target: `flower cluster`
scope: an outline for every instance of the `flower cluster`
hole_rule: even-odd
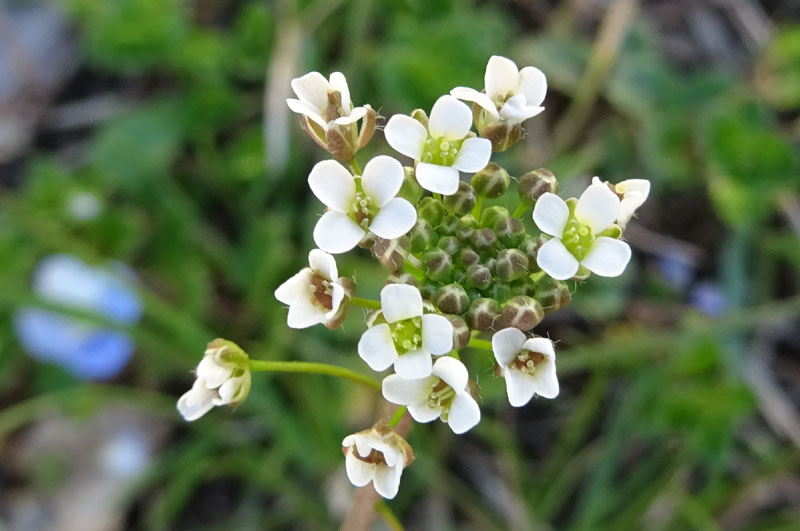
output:
[[[578,198],[559,198],[557,177],[543,167],[514,177],[492,160],[492,153],[507,150],[523,137],[523,122],[541,113],[548,85],[543,72],[531,66],[519,69],[511,59],[493,55],[486,68],[484,91],[458,86],[435,102],[429,114],[422,109],[389,117],[383,130],[387,144],[407,159],[407,166],[389,155],[377,155],[361,168],[356,156],[374,135],[376,116],[370,105],[354,106],[344,76],[335,72],[327,79],[316,71],[293,80],[292,87],[299,98],[286,100],[311,138],[335,158],[316,163],[307,178],[311,191],[326,207],[312,233],[317,247],[309,253],[309,265],[277,288],[275,298],[289,306],[287,324],[294,329],[321,324],[333,329],[341,324],[350,305],[367,308],[366,327],[355,349],[368,368],[385,373],[380,386],[385,400],[399,407],[391,421],[345,437],[342,443],[349,480],[358,487],[371,483],[382,497],[395,497],[403,469],[413,461],[413,451],[395,428],[406,411],[420,424],[440,419],[456,434],[464,434],[480,422],[479,389],[460,351],[482,349],[492,352],[497,376],[505,380],[510,405],[521,408],[536,396],[553,399],[559,394],[554,343],[532,332],[547,315],[569,304],[573,289],[566,281],[582,282],[591,275],[619,276],[631,258],[631,249],[622,239],[623,229],[649,194],[649,181],[637,179],[613,184],[595,179]],[[244,366],[208,353],[198,369],[196,386],[180,399],[179,408],[187,419],[197,418],[216,404],[239,402],[249,387],[250,377]],[[368,249],[388,272],[378,301],[357,297],[355,276],[340,277],[334,256],[357,248]],[[517,208],[511,213],[504,205],[515,204]]]

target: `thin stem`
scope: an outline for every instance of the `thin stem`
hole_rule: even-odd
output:
[[[517,207],[513,214],[513,218],[522,218],[522,217],[527,210],[528,206],[523,202],[521,202]]]
[[[484,199],[483,196],[478,196],[476,203],[472,211],[472,216],[477,220],[481,219],[480,218],[481,213],[482,209],[482,204]]]
[[[408,408],[404,405],[398,407],[395,411],[392,417],[389,422],[389,426],[393,428],[397,427],[397,426],[404,416]]]
[[[436,200],[441,202],[442,200],[442,195],[439,193],[433,193],[433,196]]]
[[[358,297],[352,297],[350,300],[350,304],[370,309],[381,309],[381,303],[378,301],[370,299]]]
[[[491,351],[493,350],[491,341],[481,339],[473,337],[469,341],[467,346],[469,347],[486,350]]]
[[[423,280],[426,276],[424,272],[419,268],[412,264],[407,260],[403,264],[404,271],[412,275],[418,280]]]
[[[351,172],[355,175],[360,175],[362,174],[362,170],[360,166],[355,157],[350,161],[349,165],[351,170]]]
[[[382,500],[380,500],[375,504],[374,509],[385,521],[392,531],[403,531],[404,527],[388,505]]]
[[[254,360],[250,359],[250,370],[256,372],[277,372],[298,373],[321,374],[348,380],[357,383],[379,390],[381,389],[381,383],[373,378],[352,370],[342,367],[330,364],[311,362]]]

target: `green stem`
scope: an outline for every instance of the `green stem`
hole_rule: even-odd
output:
[[[276,372],[299,373],[320,374],[332,376],[347,380],[380,390],[381,388],[381,383],[373,378],[352,370],[342,367],[330,364],[311,362],[254,360],[250,359],[250,370],[254,372]]]
[[[403,526],[397,517],[389,507],[382,499],[375,504],[374,508],[375,512],[381,516],[392,531],[403,531],[404,527]]]
[[[359,164],[355,158],[355,156],[350,162],[349,164],[351,171],[354,175],[360,175],[362,174],[362,170]]]
[[[442,200],[442,195],[439,193],[433,193],[433,196],[436,200],[441,202]]]
[[[407,407],[403,405],[398,407],[395,411],[392,417],[389,422],[389,426],[393,428],[397,427],[397,426],[404,416],[407,410]]]
[[[477,220],[481,219],[480,218],[481,213],[482,209],[482,204],[484,199],[483,196],[478,196],[476,203],[472,211],[472,216]]]
[[[408,261],[405,261],[403,265],[404,271],[412,275],[418,280],[422,280],[426,277],[425,272],[415,266]]]
[[[469,341],[467,346],[469,347],[486,350],[491,351],[493,350],[491,341],[481,339],[473,337]]]
[[[513,214],[514,219],[515,218],[522,218],[522,217],[527,210],[528,209],[528,205],[527,205],[523,202],[521,202],[517,207]]]
[[[350,300],[350,304],[370,309],[381,309],[381,303],[375,300],[358,297],[352,297]]]

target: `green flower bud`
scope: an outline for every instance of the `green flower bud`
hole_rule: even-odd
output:
[[[536,291],[536,286],[529,276],[524,277],[514,281],[510,285],[512,296],[523,295],[539,299],[535,297]]]
[[[398,239],[389,240],[377,237],[372,247],[373,254],[385,268],[392,272],[399,270],[403,265],[410,249],[410,242],[407,236],[403,236]]]
[[[494,329],[495,321],[500,317],[502,310],[500,303],[494,299],[486,298],[477,298],[471,304],[466,316],[466,320],[472,330],[478,330],[482,331]]]
[[[435,284],[425,284],[419,288],[420,292],[424,300],[431,300],[435,294],[438,288]]]
[[[410,243],[410,249],[412,253],[419,253],[431,246],[434,245],[438,237],[434,229],[426,219],[419,218],[414,226],[408,235]]]
[[[412,205],[418,203],[424,194],[424,190],[416,180],[414,167],[404,167],[404,180],[400,190],[396,196],[408,200]]]
[[[434,304],[441,312],[451,314],[462,314],[467,311],[470,302],[467,293],[461,285],[453,283],[439,289],[434,296],[432,300]]]
[[[545,313],[550,313],[558,310],[569,304],[571,300],[571,294],[568,285],[563,281],[553,279],[549,276],[545,276],[536,283],[536,293],[535,297],[541,304]]]
[[[547,192],[556,194],[559,188],[558,183],[553,173],[545,167],[526,173],[519,178],[519,191],[520,199],[527,204],[534,204],[539,197]]]
[[[504,283],[496,282],[491,287],[489,291],[489,296],[494,299],[501,302],[507,301],[511,296],[511,289],[509,285]]]
[[[455,236],[461,224],[459,218],[451,214],[445,216],[440,223],[436,228],[437,232],[442,236]]]
[[[438,240],[437,247],[447,252],[450,256],[454,256],[458,252],[460,248],[460,244],[458,240],[455,236],[445,236]]]
[[[527,235],[517,247],[521,251],[529,258],[529,264],[532,269],[539,269],[536,265],[536,261],[538,250],[544,243],[545,239],[541,237],[537,239]]]
[[[516,296],[506,302],[503,306],[501,315],[497,322],[498,329],[514,327],[524,332],[532,329],[541,322],[545,314],[541,305],[533,298],[526,296]]]
[[[528,259],[526,255],[517,249],[504,249],[497,255],[496,272],[497,277],[504,282],[509,282],[524,277],[528,275]]]
[[[488,288],[491,284],[492,280],[492,276],[489,268],[481,264],[476,263],[469,266],[466,271],[466,280],[469,285],[481,290]]]
[[[426,269],[426,273],[429,278],[437,282],[450,282],[452,275],[452,260],[450,255],[441,249],[435,248],[424,252],[422,260]]]
[[[459,255],[461,263],[466,267],[477,263],[480,261],[480,257],[475,251],[470,248],[465,248],[461,250],[460,255]]]
[[[444,203],[447,209],[455,215],[462,216],[470,213],[474,207],[477,201],[477,196],[474,189],[470,185],[463,181],[459,181],[458,189],[455,193],[444,198]]]
[[[478,228],[478,223],[472,215],[468,214],[460,218],[460,224],[456,232],[456,237],[463,241],[468,241],[471,237],[474,231],[474,230]]]
[[[480,227],[493,228],[497,226],[501,221],[511,217],[507,209],[499,206],[493,206],[483,210],[480,218],[479,225]]]
[[[474,232],[469,240],[477,251],[483,251],[488,249],[495,245],[497,241],[497,237],[492,229],[484,228]]]
[[[502,195],[508,189],[510,182],[510,176],[506,170],[494,162],[490,162],[487,166],[473,176],[471,180],[471,184],[477,195],[487,198],[496,198]]]
[[[471,332],[464,319],[457,315],[444,315],[451,323],[453,327],[453,349],[460,350],[466,347],[471,337]]]
[[[418,204],[417,208],[418,218],[424,219],[429,222],[432,226],[436,227],[441,221],[445,214],[445,208],[440,201],[432,197],[424,197]]]
[[[500,242],[507,248],[515,247],[520,244],[527,234],[522,223],[519,219],[513,217],[509,217],[499,220],[494,228]]]
[[[387,277],[386,284],[404,284],[413,286],[417,287],[417,282],[414,276],[409,273],[394,273],[396,274],[391,274]]]

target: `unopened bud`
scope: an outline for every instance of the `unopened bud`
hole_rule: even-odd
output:
[[[452,260],[449,254],[438,248],[434,248],[425,252],[422,259],[426,269],[426,273],[429,278],[437,282],[449,282],[452,276]]]
[[[400,190],[396,196],[408,200],[413,205],[418,203],[424,194],[424,189],[419,184],[415,176],[415,170],[411,167],[404,167],[404,180]]]
[[[432,226],[436,227],[441,221],[445,214],[445,209],[441,202],[432,197],[424,197],[418,204],[417,208],[418,218],[422,218],[429,222]]]
[[[526,173],[519,178],[519,191],[520,199],[527,204],[532,204],[536,202],[540,196],[547,192],[556,194],[559,188],[558,183],[553,173],[549,170],[545,168],[541,168]]]
[[[423,218],[419,218],[414,226],[408,235],[410,243],[410,249],[412,253],[420,253],[434,244],[438,236],[429,222]]]
[[[538,297],[535,297],[536,291],[536,286],[529,276],[526,276],[514,281],[510,285],[512,296],[523,295],[536,298],[539,301]]]
[[[453,350],[460,350],[466,347],[471,337],[471,332],[464,319],[457,315],[444,315],[450,322],[453,327]]]
[[[419,288],[421,295],[423,298],[423,305],[427,301],[432,299],[436,292],[438,288],[435,284],[425,284]]]
[[[502,310],[500,303],[493,299],[485,298],[477,298],[472,303],[467,313],[467,322],[471,329],[483,331],[494,329],[495,321],[500,317]]]
[[[538,250],[544,243],[544,238],[539,238],[537,239],[527,235],[517,247],[521,251],[529,258],[529,263],[531,270],[538,269],[536,262]]]
[[[497,238],[494,232],[488,228],[483,228],[475,231],[470,239],[470,241],[475,249],[479,251],[483,251],[491,247],[496,244]]]
[[[475,263],[469,266],[466,272],[466,280],[468,284],[480,290],[486,289],[491,285],[492,279],[492,275],[488,268],[484,265]]]
[[[437,247],[447,252],[450,256],[454,256],[460,249],[460,245],[458,239],[454,236],[446,236],[441,238],[440,238],[437,244]]]
[[[461,263],[466,267],[477,263],[480,261],[480,257],[475,251],[470,248],[465,248],[461,250],[460,255],[459,255]]]
[[[503,122],[496,122],[496,121],[480,129],[480,136],[489,139],[492,144],[492,148],[494,152],[501,152],[506,150],[518,142],[522,135],[522,126],[518,123],[510,124]]]
[[[386,284],[404,284],[413,286],[417,287],[417,280],[412,274],[408,273],[394,273],[396,274],[391,274],[387,277]]]
[[[486,198],[496,198],[502,195],[508,188],[510,184],[510,176],[506,170],[494,162],[490,162],[487,166],[475,174],[471,180],[471,184],[476,194]]]
[[[455,193],[444,198],[444,203],[448,210],[455,215],[462,216],[470,213],[474,207],[477,201],[477,196],[474,189],[467,182],[459,181],[458,189]]]
[[[372,251],[374,255],[386,269],[393,272],[399,270],[403,265],[410,249],[410,243],[407,236],[403,236],[398,239],[389,240],[377,237],[372,247]]]
[[[499,329],[511,327],[515,327],[524,332],[532,329],[541,322],[545,314],[540,303],[528,296],[517,296],[507,301],[503,306],[502,312],[497,324]]]
[[[506,208],[498,206],[493,206],[483,210],[480,218],[479,225],[481,227],[490,228],[494,228],[502,221],[511,217],[510,214]]]
[[[525,229],[522,223],[519,219],[512,217],[508,217],[497,222],[494,228],[499,240],[506,248],[517,247],[522,241],[526,235]]]
[[[478,222],[470,213],[461,217],[459,221],[460,223],[458,228],[456,231],[456,237],[463,241],[468,241],[471,237],[474,231],[474,230],[478,228]]]
[[[466,292],[460,284],[453,283],[439,289],[433,297],[433,303],[441,312],[451,314],[462,314],[467,311],[470,302]]]
[[[571,294],[568,285],[563,281],[553,279],[549,276],[545,276],[536,283],[536,293],[535,297],[541,304],[545,313],[550,313],[558,310],[569,304],[571,300]]]
[[[436,228],[437,232],[442,236],[455,236],[457,233],[461,225],[459,218],[451,214],[448,214],[442,219],[440,223]]]
[[[508,282],[524,277],[528,275],[528,259],[526,255],[517,249],[504,249],[497,255],[496,274],[499,279],[503,281]]]
[[[495,282],[491,287],[489,291],[490,296],[494,299],[500,302],[504,302],[508,300],[511,296],[511,289],[509,285],[505,283],[499,282]]]

